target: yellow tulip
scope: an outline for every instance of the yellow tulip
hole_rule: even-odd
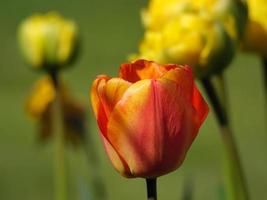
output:
[[[162,28],[166,22],[167,22],[177,15],[182,11],[186,10],[188,7],[187,1],[183,0],[155,0],[150,0],[149,3],[148,8],[143,10],[141,14],[142,14],[142,18],[144,26],[147,28],[154,30],[158,30]]]
[[[73,21],[65,19],[57,13],[52,12],[47,14],[41,15],[36,14],[36,15],[31,16],[22,22],[19,28],[18,36],[21,49],[27,61],[35,68],[60,67],[68,63],[73,55],[75,49],[77,38],[77,29],[76,25]]]
[[[193,69],[196,75],[201,77],[210,75],[212,73],[216,73],[226,66],[231,59],[234,53],[234,43],[222,24],[218,21],[214,20],[204,15],[202,15],[186,12],[177,16],[167,23],[165,25],[160,31],[150,30],[146,31],[144,39],[141,43],[140,48],[140,54],[135,58],[154,60],[162,64],[171,63],[175,63],[188,64],[193,67]]]
[[[246,21],[246,5],[242,1],[236,0],[237,1],[231,0],[176,0],[150,0],[149,4],[147,9],[143,10],[142,15],[143,22],[146,28],[154,30],[160,30],[164,25],[177,16],[182,12],[191,12],[196,13],[196,12],[201,14],[206,13],[211,16],[215,19],[220,19],[223,23],[226,29],[233,39],[238,39],[243,31],[244,25]]]
[[[42,78],[36,82],[30,95],[26,103],[26,110],[29,116],[33,119],[39,123],[39,130],[40,132],[39,137],[42,139],[46,139],[50,138],[53,133],[53,118],[52,114],[53,108],[52,104],[55,100],[56,96],[55,97],[56,92],[52,81],[50,77],[47,76]],[[78,144],[83,138],[85,133],[86,125],[85,123],[86,119],[85,107],[79,102],[71,97],[67,89],[60,82],[60,94],[62,107],[63,121],[64,122],[63,126],[66,140],[72,144]]]
[[[249,16],[249,20],[245,34],[244,38],[243,47],[246,50],[255,52],[265,57],[267,57],[267,1],[265,0],[248,0]]]
[[[37,119],[41,118],[41,116],[45,111],[47,108],[47,106],[53,102],[55,98],[55,90],[51,80],[48,76],[47,76],[37,81],[33,88],[32,92],[29,98],[28,99],[26,106],[27,111],[32,118]]]

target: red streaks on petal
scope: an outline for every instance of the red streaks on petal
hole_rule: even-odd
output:
[[[171,67],[171,64],[169,67],[165,67],[151,61],[142,60],[138,60],[132,63],[122,64],[120,68],[120,70],[119,77],[130,82],[134,83],[140,80],[147,79],[156,79],[162,76],[167,69]]]
[[[107,153],[116,170],[126,177],[156,177],[171,172],[181,165],[187,152],[198,133],[199,128],[204,121],[208,113],[208,106],[199,92],[193,80],[192,70],[189,66],[169,65],[160,65],[150,61],[139,60],[130,64],[124,64],[121,66],[119,78],[112,79],[104,77],[98,79],[94,82],[91,96],[93,107],[97,117],[98,124],[102,134],[101,135]]]

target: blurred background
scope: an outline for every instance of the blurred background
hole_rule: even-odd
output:
[[[145,199],[146,192],[144,179],[133,179],[129,180],[119,176],[107,159],[99,137],[95,119],[92,114],[88,95],[91,84],[96,75],[103,74],[116,75],[120,64],[126,61],[126,56],[136,51],[143,32],[140,17],[140,11],[148,2],[141,0],[115,0],[111,1],[91,0],[62,1],[42,0],[10,0],[8,1],[0,1],[0,23],[1,27],[0,36],[0,165],[0,200],[44,200],[53,199],[53,150],[51,142],[45,143],[38,142],[36,133],[37,125],[30,120],[25,113],[25,100],[34,82],[41,77],[41,73],[34,72],[24,62],[18,49],[16,32],[19,23],[28,16],[38,12],[59,11],[62,15],[75,20],[79,27],[82,48],[80,56],[74,67],[64,71],[63,75],[74,96],[81,99],[86,105],[89,115],[88,124],[92,138],[96,147],[101,166],[99,170],[106,184],[108,197],[109,200],[125,199]],[[267,129],[264,103],[263,82],[261,63],[259,57],[248,54],[241,54],[236,57],[231,65],[226,71],[227,86],[229,87],[229,92],[232,123],[248,182],[251,195],[254,200],[263,199],[266,193],[267,177]],[[208,119],[202,128],[183,165],[175,172],[159,178],[158,187],[159,199],[180,199],[185,182],[189,179],[193,182],[193,193],[194,199],[219,199],[223,190],[222,143],[213,113],[210,113]],[[93,186],[90,178],[94,173],[82,148],[69,148],[67,155],[68,187],[70,199],[81,199],[91,194]]]

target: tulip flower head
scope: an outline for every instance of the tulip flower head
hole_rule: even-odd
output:
[[[150,30],[151,29],[146,30],[144,38],[139,47],[139,54],[135,57],[143,59],[154,60],[159,63],[177,63],[188,64],[193,67],[194,72],[197,77],[205,77],[222,71],[229,63],[234,55],[235,43],[221,22],[213,19],[204,15],[200,15],[198,14],[185,12],[177,16],[167,23],[160,31]]]
[[[194,74],[198,78],[205,78],[221,72],[232,60],[240,41],[241,37],[247,17],[246,12],[246,5],[242,1],[222,0],[198,0],[194,1],[188,0],[150,0],[147,9],[143,10],[142,17],[145,28],[144,38],[140,45],[138,54],[130,57],[131,60],[140,59],[154,60],[162,64],[171,63],[175,63],[188,64],[193,67]]]
[[[210,15],[213,19],[217,19],[221,20],[224,25],[231,36],[235,39],[241,35],[243,31],[247,16],[246,11],[246,4],[242,0],[238,1],[228,0],[175,0],[150,0],[147,8],[142,11],[142,18],[145,28],[155,30],[160,30],[164,25],[183,12],[189,12],[206,14]]]
[[[65,19],[61,16],[55,12],[51,12],[51,13],[40,15],[37,14],[30,17],[23,21],[19,28],[18,36],[21,49],[24,55],[27,62],[31,64],[34,68],[43,69],[65,66],[70,61],[74,54],[77,41],[77,29],[76,25],[73,21]]]
[[[248,0],[249,15],[249,19],[247,27],[245,33],[243,44],[243,48],[248,51],[252,51],[257,53],[267,58],[267,1],[265,0]]]
[[[208,107],[198,90],[193,80],[191,68],[187,66],[170,65],[160,65],[156,63],[144,60],[138,60],[132,63],[122,64],[120,70],[119,76],[115,78],[111,78],[105,75],[98,76],[93,84],[91,92],[91,101],[105,149],[115,169],[122,175],[126,177],[144,177],[142,178],[157,177],[166,174],[175,170],[182,164],[187,152],[198,133],[200,126],[204,121],[208,113]]]

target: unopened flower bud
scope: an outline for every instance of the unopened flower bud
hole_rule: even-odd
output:
[[[34,68],[43,69],[58,67],[60,68],[68,64],[73,56],[76,49],[77,37],[77,28],[75,23],[71,20],[65,19],[57,13],[52,12],[47,14],[41,15],[36,14],[36,15],[31,16],[22,22],[19,28],[18,36],[21,49],[25,57],[27,62],[31,64]]]

